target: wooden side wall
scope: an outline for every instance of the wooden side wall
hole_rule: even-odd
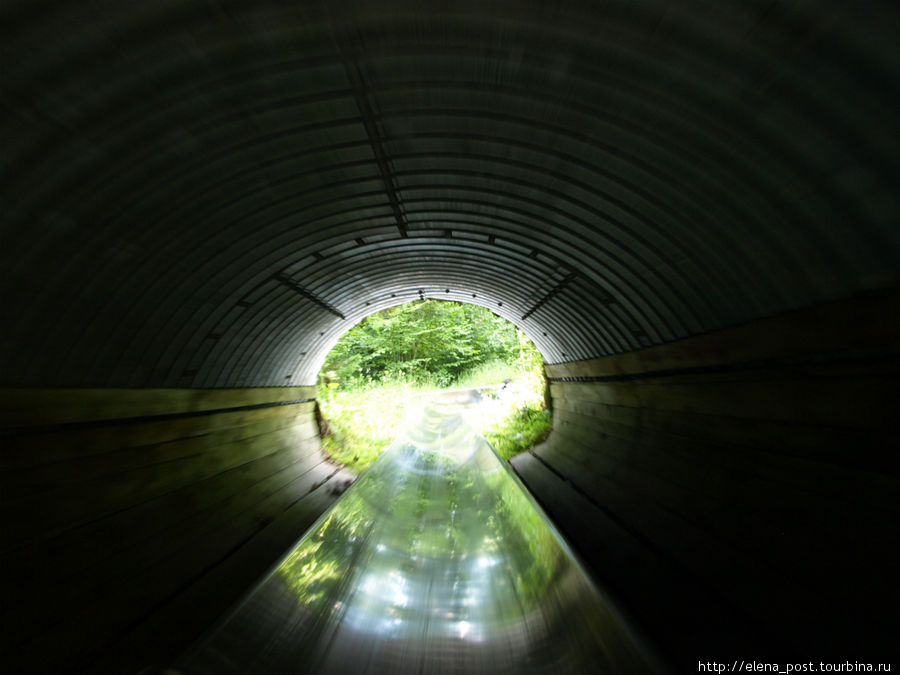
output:
[[[900,310],[897,292],[884,292],[615,357],[549,366],[555,426],[547,443],[512,460],[516,470],[601,580],[681,671],[714,658],[722,660],[794,658],[797,662],[831,657],[871,662],[894,644],[896,627],[898,524],[900,485],[897,441]]]
[[[2,573],[3,663],[12,672],[65,672],[86,669],[108,672],[135,672],[151,664],[161,665],[186,646],[265,572],[330,504],[351,477],[321,455],[314,413],[314,387],[231,390],[129,390],[29,389],[0,391],[0,505],[2,528]]]

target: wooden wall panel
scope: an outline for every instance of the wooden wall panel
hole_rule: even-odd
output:
[[[46,425],[95,423],[100,421],[123,420],[146,417],[182,416],[193,413],[206,413],[285,403],[312,399],[315,395],[315,386],[273,387],[218,389],[179,389],[169,388],[147,389],[61,388],[21,388],[3,389],[0,398],[0,429],[24,428]]]
[[[350,476],[320,452],[311,387],[237,390],[7,390],[0,392],[0,436],[0,521],[3,525],[0,617],[4,627],[5,662],[20,672],[67,672],[95,663],[100,670],[133,673],[152,662],[165,663],[247,588],[238,584],[212,591],[205,578],[233,576],[248,584],[265,571],[333,500]],[[195,628],[193,634],[164,633],[153,640],[141,633],[170,620]],[[199,593],[205,598],[197,607],[181,600]],[[140,655],[119,645],[143,645]]]
[[[511,463],[602,580],[681,669],[715,657],[727,660],[751,652],[759,659],[876,658],[893,644],[894,624],[883,619],[896,608],[895,551],[900,549],[900,455],[894,435],[899,399],[896,389],[900,367],[900,305],[896,291],[887,291],[615,357],[547,366],[554,409],[554,430],[547,442]]]
[[[851,352],[857,354],[876,354],[900,344],[900,320],[896,314],[900,304],[900,289],[895,287],[855,295],[839,301],[780,314],[754,322],[644,349],[596,359],[548,365],[547,373],[550,378],[583,377],[604,377],[630,375],[645,376],[652,372],[709,368],[715,370],[743,365],[790,359],[801,362],[816,361],[816,357]]]

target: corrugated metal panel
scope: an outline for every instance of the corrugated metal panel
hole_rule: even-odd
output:
[[[147,5],[64,0],[47,5],[8,2],[0,12],[4,43],[0,172],[3,321],[0,366],[4,383],[23,385],[190,386],[280,385],[310,383],[333,341],[366,314],[420,295],[481,303],[524,327],[551,362],[593,358],[659,343],[900,282],[897,176],[895,7],[873,3],[851,8],[839,3],[714,6],[702,2],[569,4],[460,2],[444,8],[420,3],[252,3],[164,2]]]

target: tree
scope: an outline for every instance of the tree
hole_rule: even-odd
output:
[[[344,385],[354,385],[366,380],[374,381],[400,378],[421,381],[431,381],[445,387],[467,371],[489,361],[522,362],[539,356],[533,346],[511,323],[482,307],[454,302],[421,300],[381,311],[368,317],[342,337],[327,358],[323,370],[332,379]]]

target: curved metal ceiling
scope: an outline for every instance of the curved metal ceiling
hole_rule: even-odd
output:
[[[897,11],[889,4],[661,2],[241,3],[202,0],[135,3],[5,2],[2,12],[2,230],[4,330],[0,358],[5,383],[112,386],[231,386],[298,384],[312,381],[326,353],[343,332],[371,312],[422,296],[483,304],[523,328],[552,363],[632,350],[900,281],[900,234],[896,188]]]

